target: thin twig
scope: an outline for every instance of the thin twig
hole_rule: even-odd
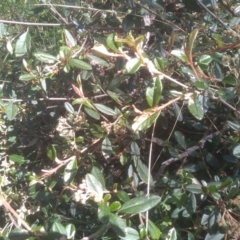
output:
[[[161,176],[166,167],[173,163],[178,161],[189,156],[191,153],[199,149],[199,148],[203,148],[205,143],[209,140],[210,140],[215,137],[221,134],[223,134],[222,133],[218,131],[208,135],[200,140],[197,145],[194,146],[189,148],[184,152],[180,154],[179,155],[179,156],[175,158],[171,158],[167,160],[162,163],[160,168],[158,172],[155,177],[155,181],[159,181],[158,180]],[[226,131],[225,129],[224,131]]]

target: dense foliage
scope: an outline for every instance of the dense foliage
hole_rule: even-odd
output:
[[[240,163],[240,100],[239,95],[240,79],[240,3],[236,0],[163,0],[119,1],[115,0],[73,1],[16,1],[7,0],[1,2],[0,39],[1,52],[0,57],[1,156],[0,163],[0,233],[1,239],[162,239],[216,240],[225,239],[240,239]]]

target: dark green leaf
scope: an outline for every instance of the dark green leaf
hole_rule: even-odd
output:
[[[178,58],[184,62],[188,63],[187,62],[189,61],[187,57],[183,51],[179,49],[175,49],[177,50],[172,50],[171,54],[174,56],[178,57]]]
[[[91,65],[98,65],[106,67],[109,67],[109,63],[106,61],[98,57],[91,54],[87,54],[86,57],[89,61],[90,61]]]
[[[125,202],[129,201],[130,199],[130,198],[126,192],[122,190],[119,190],[117,193],[118,198],[122,201]]]
[[[135,19],[134,15],[130,14],[126,15],[122,22],[122,27],[125,32],[128,32],[133,27],[134,23],[134,19]]]
[[[184,149],[187,149],[187,145],[185,140],[185,136],[179,131],[175,131],[174,134],[174,136],[179,145]]]
[[[151,239],[156,240],[160,239],[161,233],[161,232],[157,226],[149,219],[148,221],[149,225],[149,233],[151,237]]]
[[[15,154],[11,154],[13,155],[9,155],[9,157],[12,161],[16,163],[21,164],[25,163],[25,160],[23,156]]]
[[[100,169],[95,166],[93,166],[91,172],[91,173],[101,184],[105,189],[105,180],[103,174],[100,170],[98,170]]]
[[[105,138],[102,143],[102,153],[105,159],[109,159],[111,156],[113,151],[112,147],[111,142],[108,138]]]
[[[162,84],[160,79],[158,78],[154,78],[153,80],[153,84],[152,86],[147,88],[146,91],[146,99],[148,103],[148,104],[150,107],[154,107],[157,106],[161,97],[162,88]]]
[[[200,96],[196,94],[194,94],[194,96],[189,98],[188,104],[188,108],[191,113],[196,119],[200,120],[204,117],[204,113],[203,104],[202,98],[198,97]]]
[[[84,107],[84,111],[91,117],[97,120],[101,119],[99,118],[101,117],[99,113],[92,109],[85,106]]]
[[[109,220],[111,224],[111,226],[118,236],[121,237],[121,238],[126,236],[126,229],[127,227],[125,221],[121,218],[115,214],[111,213],[110,216],[110,220]]]
[[[153,195],[148,197],[146,196],[142,196],[134,198],[123,204],[119,211],[119,213],[135,214],[147,211],[154,207],[155,206],[159,203],[161,199],[159,196]]]
[[[113,33],[109,34],[106,40],[106,42],[107,46],[115,52],[119,52],[117,47],[116,47],[114,39],[115,35],[116,34]]]
[[[190,184],[186,186],[185,189],[190,192],[193,193],[197,194],[202,192],[202,186],[197,184]]]

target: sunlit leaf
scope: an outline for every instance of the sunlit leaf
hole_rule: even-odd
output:
[[[52,64],[56,62],[57,60],[58,59],[54,56],[50,54],[41,52],[37,52],[33,54],[39,61],[49,64]]]
[[[92,66],[91,65],[87,63],[82,60],[78,59],[70,59],[69,62],[70,66],[73,67],[74,67],[85,70],[92,70]]]
[[[116,112],[109,107],[105,106],[106,105],[96,103],[96,104],[93,105],[101,112],[107,115],[114,116],[112,115],[116,115]]]
[[[193,95],[195,96],[190,97],[188,103],[188,108],[191,113],[195,118],[199,120],[203,119],[204,116],[203,101],[202,102],[200,97],[196,94]]]
[[[15,103],[11,102],[9,103],[5,106],[5,112],[8,120],[10,120],[10,121],[14,119],[16,116],[18,112],[18,107]]]
[[[153,223],[150,219],[148,220],[149,226],[149,233],[151,237],[151,239],[156,240],[160,239],[161,233],[161,232],[157,226],[156,226],[154,222]]]
[[[24,157],[20,155],[14,154],[10,155],[9,154],[9,158],[14,162],[19,164],[23,164],[25,161]]]
[[[100,198],[101,197],[102,199],[103,193],[103,187],[99,181],[91,174],[87,174],[85,180],[86,180],[86,184],[89,190],[93,192],[98,194]]]
[[[137,197],[132,199],[127,202],[124,203],[120,209],[119,212],[120,213],[135,214],[147,211],[154,207],[155,206],[159,203],[161,199],[159,196],[153,195],[148,197],[144,195],[144,196]]]
[[[125,68],[128,74],[132,74],[134,73],[140,68],[141,64],[141,60],[138,58],[134,58],[130,60],[126,63],[126,64]]]
[[[67,235],[66,229],[65,228],[61,223],[57,222],[53,222],[52,229],[53,232],[55,232],[59,233],[63,235]]]
[[[109,139],[107,138],[105,138],[102,143],[102,153],[105,159],[109,159],[111,156],[113,151],[111,143]]]
[[[67,29],[64,29],[64,31],[68,45],[71,47],[77,46],[76,45],[76,40],[72,35]]]
[[[112,33],[110,34],[109,34],[106,40],[106,43],[109,48],[116,52],[118,52],[119,51],[115,44],[115,43],[114,39],[115,35],[116,34]]]
[[[24,55],[30,51],[31,47],[31,34],[30,36],[29,31],[27,31],[21,35],[18,39],[16,43],[15,49],[15,53],[16,57],[20,57]]]
[[[154,77],[152,86],[148,87],[147,86],[146,93],[146,99],[148,103],[148,105],[151,107],[153,107],[157,106],[161,97],[162,87],[162,83],[160,79],[159,78],[155,78]]]
[[[134,120],[134,124],[133,122],[132,129],[135,131],[141,131],[145,130],[151,126],[158,117],[161,111],[158,111],[153,113],[149,112],[145,112],[139,116],[137,116]]]
[[[69,162],[66,166],[64,170],[64,182],[68,183],[69,182],[74,178],[77,172],[77,161],[75,158]]]
[[[171,54],[174,56],[175,56],[184,62],[188,63],[187,62],[189,61],[185,53],[183,53],[185,52],[179,49],[175,49],[177,50],[172,50]]]
[[[169,240],[177,240],[177,233],[175,228],[171,228],[168,232],[167,237],[164,239]]]

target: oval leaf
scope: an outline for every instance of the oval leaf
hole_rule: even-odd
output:
[[[134,58],[130,60],[126,63],[126,64],[125,68],[128,74],[133,74],[140,68],[141,64],[141,60],[138,58]]]
[[[99,181],[91,174],[87,174],[86,177],[86,184],[89,190],[96,193],[101,197],[103,196],[103,187]]]
[[[147,211],[154,207],[155,206],[159,203],[161,199],[159,196],[153,195],[149,197],[145,196],[142,196],[134,198],[127,202],[123,204],[119,211],[119,213],[136,214]]]
[[[18,112],[18,107],[15,103],[12,102],[8,103],[5,107],[6,117],[7,115],[8,120],[10,120],[10,121],[14,119],[16,116]]]
[[[37,52],[33,54],[39,61],[49,64],[52,64],[56,62],[57,61],[59,60],[54,56],[53,55],[41,52]]]
[[[101,112],[107,115],[114,116],[112,115],[116,115],[116,112],[110,108],[102,104],[99,104],[97,103],[93,105]]]
[[[70,59],[69,62],[70,66],[73,67],[74,67],[85,70],[92,70],[92,66],[89,64],[79,59]]]

